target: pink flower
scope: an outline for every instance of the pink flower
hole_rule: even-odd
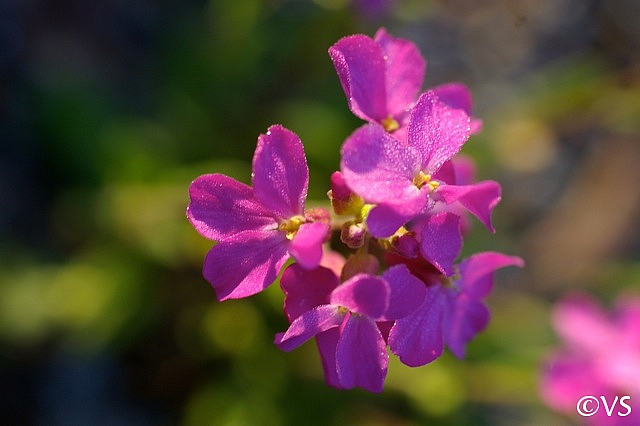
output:
[[[416,99],[425,75],[426,63],[416,46],[407,40],[390,36],[382,27],[372,39],[364,35],[354,35],[343,38],[329,48],[329,52],[348,100],[349,107],[355,115],[367,121],[380,123],[390,132],[406,125],[409,111]]]
[[[388,364],[385,339],[376,322],[392,321],[410,314],[424,297],[424,287],[418,279],[411,275],[406,267],[402,265],[390,268],[379,277],[361,273],[340,284],[339,278],[326,268],[318,268],[312,271],[306,271],[296,265],[291,265],[284,273],[280,283],[286,296],[284,310],[291,324],[287,331],[276,335],[275,344],[285,351],[292,350],[311,338],[315,336],[322,359],[327,383],[335,387],[347,389],[361,387],[373,392],[382,391]]]
[[[203,270],[204,277],[212,284],[219,300],[247,297],[261,291],[273,282],[287,259],[292,256],[302,267],[310,269],[318,265],[322,256],[322,244],[328,234],[329,227],[323,218],[322,211],[305,212],[304,207],[308,184],[308,169],[301,141],[296,134],[279,125],[269,127],[266,134],[259,136],[253,160],[252,188],[220,173],[204,175],[194,180],[189,189],[190,203],[187,209],[187,217],[198,232],[205,237],[219,242],[207,254]],[[328,212],[324,212],[328,222]]]
[[[433,91],[423,93],[411,113],[406,143],[399,140],[376,124],[368,124],[356,130],[345,142],[342,149],[341,169],[346,185],[368,203],[377,204],[368,215],[366,223],[369,231],[374,237],[385,238],[394,234],[400,227],[421,214],[432,215],[441,210],[436,208],[437,204],[451,205],[456,202],[474,215],[493,232],[490,218],[492,210],[499,202],[501,195],[500,184],[491,180],[468,185],[456,185],[443,180],[452,175],[440,170],[461,148],[469,136],[469,117],[463,110],[451,108],[442,102]],[[460,231],[448,220],[445,227],[438,225],[447,234],[438,234],[438,241],[455,246],[462,246]]]
[[[456,274],[450,278],[444,277],[422,259],[418,258],[408,260],[398,256],[388,256],[386,260],[393,264],[406,262],[412,273],[423,281],[427,287],[427,293],[420,307],[411,314],[396,321],[389,334],[389,345],[394,354],[398,355],[402,362],[410,366],[420,366],[433,361],[441,355],[446,344],[455,356],[461,358],[465,357],[466,346],[479,332],[485,329],[489,321],[490,313],[483,301],[492,291],[494,271],[509,266],[525,266],[521,258],[493,252],[482,252],[474,255],[464,260],[458,265]]]
[[[424,79],[427,64],[415,44],[405,39],[393,37],[383,28],[379,28],[373,39],[364,35],[354,35],[342,38],[328,50],[347,98],[349,107],[354,114],[364,120],[381,124],[386,131],[393,132],[397,138],[404,140],[410,112],[416,101]],[[469,91],[463,84],[451,83],[432,89],[441,100],[451,108],[461,109],[471,116],[471,96]],[[472,134],[478,132],[481,127],[481,120],[473,119],[471,123]]]
[[[600,407],[596,413],[585,420],[591,425],[640,425],[640,410],[635,409],[640,398],[640,312],[640,297],[620,297],[612,313],[606,313],[595,300],[584,294],[572,294],[560,301],[553,310],[552,319],[553,327],[563,341],[563,346],[549,355],[544,362],[541,375],[540,392],[543,399],[548,405],[558,411],[576,415],[578,401],[585,396],[604,397],[610,405],[616,397],[630,396],[632,399],[626,401],[633,409],[629,415],[621,415],[627,413],[625,407],[619,404],[614,409],[611,416],[607,415],[603,400],[599,401]]]

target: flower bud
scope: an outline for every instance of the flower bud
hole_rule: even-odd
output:
[[[360,211],[364,203],[363,199],[356,194],[347,186],[345,181],[341,172],[337,171],[331,175],[331,189],[327,194],[331,201],[334,212],[338,215],[357,215]]]
[[[341,230],[341,241],[349,247],[353,249],[357,249],[363,245],[366,232],[365,228],[363,223],[353,221],[349,221],[344,223]]]

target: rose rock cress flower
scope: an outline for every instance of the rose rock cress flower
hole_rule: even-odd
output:
[[[363,35],[346,36],[328,49],[352,113],[368,122],[353,132],[342,144],[340,170],[330,175],[328,196],[332,213],[322,208],[305,209],[309,172],[301,140],[296,134],[277,124],[258,137],[250,186],[222,174],[206,174],[192,181],[187,217],[198,233],[216,242],[204,259],[203,275],[212,285],[219,300],[247,297],[260,292],[276,280],[287,261],[292,261],[281,274],[280,286],[284,294],[284,313],[289,323],[284,332],[276,334],[274,344],[288,352],[313,339],[319,351],[326,383],[341,390],[359,387],[372,392],[382,392],[391,352],[409,367],[427,364],[442,355],[445,346],[459,358],[463,358],[472,339],[488,325],[490,315],[485,300],[492,290],[494,271],[507,266],[524,266],[521,258],[493,252],[478,253],[458,261],[470,223],[466,216],[475,215],[492,233],[491,213],[501,199],[501,185],[491,180],[475,182],[473,160],[459,158],[459,153],[471,135],[480,130],[481,122],[471,116],[471,96],[465,85],[450,83],[419,93],[427,64],[411,41],[393,37],[381,28],[373,39]]]

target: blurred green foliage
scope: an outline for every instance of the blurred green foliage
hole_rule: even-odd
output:
[[[22,145],[30,162],[15,210],[21,227],[7,221],[7,238],[0,241],[0,373],[3,390],[14,389],[25,398],[11,406],[3,421],[74,424],[73,412],[64,417],[56,408],[61,401],[43,397],[43,388],[66,389],[43,373],[52,358],[98,360],[105,356],[118,360],[107,372],[122,378],[123,384],[106,388],[143,413],[129,418],[122,406],[105,405],[126,424],[245,425],[432,425],[568,424],[569,420],[548,412],[537,399],[538,361],[556,342],[547,322],[552,300],[567,289],[581,287],[573,281],[548,281],[543,268],[499,274],[495,293],[488,301],[494,315],[490,327],[470,345],[467,361],[460,361],[447,354],[431,365],[411,370],[392,357],[386,389],[381,395],[333,390],[323,384],[320,360],[312,342],[291,353],[282,353],[271,344],[274,333],[286,329],[278,283],[252,299],[219,303],[200,273],[203,258],[212,243],[199,236],[185,219],[189,182],[200,174],[218,172],[248,183],[256,137],[272,123],[280,123],[302,136],[311,172],[310,203],[324,203],[330,173],[338,167],[341,142],[360,122],[350,114],[326,51],[340,37],[360,31],[372,35],[379,24],[420,44],[429,62],[427,87],[446,82],[454,74],[472,87],[485,128],[464,150],[478,162],[478,176],[504,182],[504,203],[496,212],[496,236],[475,225],[464,253],[493,249],[523,255],[527,261],[552,248],[531,244],[531,235],[552,214],[593,150],[606,149],[612,137],[638,141],[640,117],[640,81],[637,58],[609,55],[605,43],[637,43],[634,33],[619,32],[613,42],[598,33],[583,35],[576,48],[565,51],[543,38],[582,26],[594,26],[602,18],[624,12],[594,6],[564,25],[551,15],[569,16],[571,0],[551,2],[543,9],[520,0],[508,8],[499,2],[392,2],[388,13],[376,21],[366,21],[350,2],[287,0],[206,1],[152,5],[139,1],[122,10],[113,5],[120,18],[140,17],[132,27],[148,36],[126,38],[124,44],[142,43],[144,47],[112,57],[111,37],[121,34],[118,19],[105,37],[80,25],[82,6],[70,20],[53,17],[32,28],[31,42],[25,50],[20,92],[26,118],[12,123],[31,144]],[[585,284],[607,299],[615,289],[640,286],[637,244],[616,234],[612,250],[600,255],[599,273]],[[501,24],[518,37],[501,41],[507,46],[524,39],[527,50],[514,57],[501,56],[504,69],[482,69],[497,53],[488,49],[468,54],[466,28],[474,28],[492,40],[491,18],[508,16]],[[607,209],[615,208],[619,194],[602,201],[604,227]],[[46,50],[38,49],[40,41],[61,33],[67,38],[53,39]],[[638,235],[637,223],[624,228],[624,235]],[[26,390],[15,385],[28,376]],[[33,411],[32,401],[47,407]],[[449,51],[452,35],[458,48]]]

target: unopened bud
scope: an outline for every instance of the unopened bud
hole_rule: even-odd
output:
[[[363,199],[353,192],[347,185],[341,172],[337,171],[331,175],[331,189],[327,194],[331,201],[334,212],[338,215],[356,215],[361,209],[364,203]]]
[[[353,249],[357,249],[363,245],[366,232],[364,225],[360,222],[349,221],[343,224],[341,231],[341,241],[349,247]]]

